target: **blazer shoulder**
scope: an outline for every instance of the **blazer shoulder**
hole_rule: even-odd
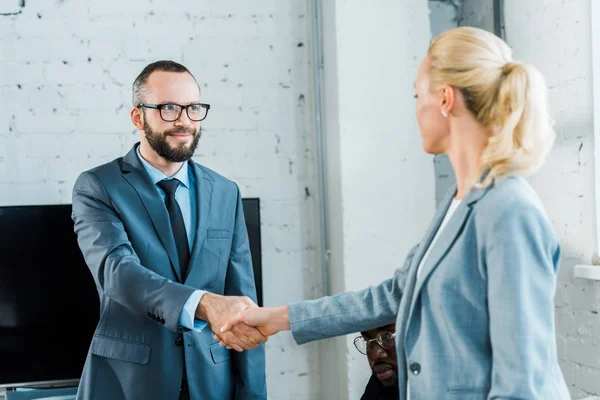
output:
[[[114,178],[115,174],[120,174],[123,160],[124,158],[120,157],[118,158],[106,163],[87,170],[81,173],[80,176],[87,175],[95,175],[98,179],[103,180]]]
[[[482,233],[495,234],[497,229],[509,227],[519,230],[525,229],[538,236],[542,236],[548,239],[553,243],[558,243],[558,237],[539,197],[527,180],[522,177],[505,177],[495,184],[477,203],[474,207],[474,214],[476,223]]]
[[[496,218],[503,218],[507,213],[534,214],[547,217],[542,203],[537,194],[530,184],[522,177],[514,176],[509,176],[501,179],[491,187],[485,195],[477,203],[475,210],[476,214],[481,214]]]
[[[202,178],[208,180],[214,185],[218,187],[237,191],[239,186],[233,181],[205,166],[194,161],[194,165],[202,172]],[[198,179],[198,177],[195,178]]]
[[[104,185],[114,181],[115,176],[121,175],[121,169],[122,157],[116,159],[106,163],[84,171],[79,175],[74,185],[75,189],[85,186],[91,182],[89,181],[100,181],[104,187]]]

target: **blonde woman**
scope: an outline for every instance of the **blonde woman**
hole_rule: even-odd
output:
[[[448,155],[458,183],[446,194],[422,242],[411,250],[402,268],[397,270],[392,278],[367,289],[275,308],[246,310],[221,331],[222,344],[232,343],[229,328],[240,321],[258,327],[266,336],[289,328],[298,343],[367,330],[396,321],[396,342],[400,399],[425,400],[450,399],[473,400],[498,399],[557,400],[570,398],[558,363],[555,339],[554,298],[560,249],[556,235],[535,192],[523,177],[536,171],[546,157],[554,138],[547,109],[547,92],[542,76],[535,67],[513,60],[507,44],[488,32],[473,28],[458,28],[445,32],[433,41],[419,69],[415,85],[417,97],[416,112],[426,153]]]

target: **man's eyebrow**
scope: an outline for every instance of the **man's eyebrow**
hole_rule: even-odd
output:
[[[160,101],[156,103],[159,104],[172,104],[183,105],[200,104],[200,101],[194,101],[185,103],[181,103],[174,101],[167,100],[163,101]]]

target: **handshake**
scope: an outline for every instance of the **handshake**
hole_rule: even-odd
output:
[[[266,342],[269,337],[282,330],[290,330],[290,325],[288,314],[288,307],[284,306],[273,308],[259,308],[250,298],[243,296],[222,296],[210,293],[205,293],[202,298],[196,311],[196,318],[207,322],[214,334],[214,338],[219,341],[222,346],[239,351],[250,350]]]

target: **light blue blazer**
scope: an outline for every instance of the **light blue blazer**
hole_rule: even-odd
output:
[[[185,360],[191,400],[266,400],[265,360],[264,347],[241,353],[228,350],[215,341],[209,327],[199,332],[179,327],[180,314],[187,300],[196,288],[223,295],[245,295],[257,301],[248,238],[239,191],[235,183],[190,160],[189,165],[195,175],[198,223],[186,277],[182,276],[168,214],[163,199],[136,154],[136,146],[125,156],[81,174],[75,185],[73,195],[73,217],[79,245],[96,284],[100,300],[100,320],[93,336],[80,383],[78,400],[178,400]]]
[[[422,242],[410,251],[403,266],[389,279],[380,284],[361,291],[344,293],[331,297],[291,304],[289,310],[292,333],[299,343],[371,329],[396,322],[399,385],[400,399],[407,399],[407,380],[410,384],[412,400],[458,399],[463,400],[562,400],[570,397],[558,363],[556,346],[554,299],[560,250],[558,240],[539,199],[526,180],[520,177],[507,177],[487,189],[472,189],[458,207],[436,242],[417,277],[417,268],[442,221],[457,188],[451,188],[440,205]]]

